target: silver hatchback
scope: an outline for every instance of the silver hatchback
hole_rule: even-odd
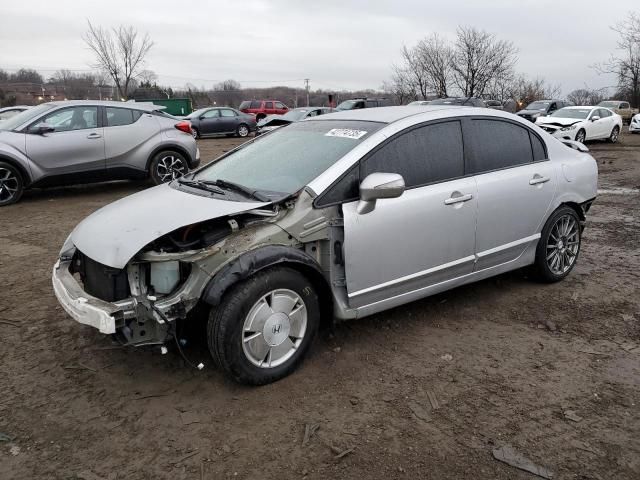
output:
[[[597,165],[584,146],[570,141],[562,143],[533,124],[511,114],[479,107],[421,106],[355,110],[325,115],[286,126],[247,142],[216,161],[173,182],[132,195],[99,210],[79,224],[66,240],[53,271],[53,286],[60,303],[72,317],[130,345],[162,344],[177,338],[176,323],[183,321],[206,321],[208,346],[217,363],[235,380],[251,384],[268,384],[292,372],[307,353],[321,320],[352,319],[370,315],[447,289],[527,266],[540,281],[555,282],[567,276],[578,259],[585,216],[597,193]]]
[[[173,180],[199,165],[199,153],[188,121],[182,121],[161,112],[161,107],[148,103],[84,101],[66,101],[42,104],[24,111],[0,123],[0,206],[18,202],[25,188],[66,185],[109,180],[149,177],[157,184]]]

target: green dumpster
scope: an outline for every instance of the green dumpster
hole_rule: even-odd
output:
[[[172,115],[177,116],[185,116],[189,114],[193,111],[192,106],[192,102],[190,98],[173,98],[169,99],[155,99],[143,100],[146,102],[152,102],[153,104],[166,107],[163,111]]]

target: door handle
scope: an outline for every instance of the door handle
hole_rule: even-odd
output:
[[[97,139],[103,137],[100,134],[96,133],[91,133],[85,138],[92,139]]]
[[[546,182],[550,181],[550,177],[544,177],[537,174],[529,181],[529,185],[534,185],[546,183]]]
[[[450,205],[469,201],[473,198],[473,194],[467,194],[463,195],[459,193],[460,192],[454,192],[451,197],[445,200],[444,203],[446,205]],[[459,194],[455,196],[453,196],[457,193]]]

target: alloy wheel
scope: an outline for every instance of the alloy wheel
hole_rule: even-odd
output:
[[[245,137],[249,134],[249,130],[247,126],[243,125],[242,125],[238,127],[238,135],[241,137]]]
[[[187,173],[187,167],[183,159],[174,155],[168,155],[161,158],[158,162],[156,170],[159,179],[164,183],[177,179]]]
[[[19,188],[20,183],[15,173],[8,169],[0,167],[0,202],[3,203],[8,202],[12,200],[16,194]]]
[[[581,130],[581,131],[578,132],[576,136],[576,141],[582,143],[584,143],[585,139],[585,132]]]
[[[198,135],[198,130],[194,128],[192,128],[191,131],[192,131],[192,135],[194,139],[198,139],[199,133]]]
[[[563,275],[571,269],[576,260],[579,248],[579,226],[574,216],[567,214],[558,218],[551,230],[547,241],[546,252],[546,258],[547,264],[552,273],[556,275]]]
[[[288,289],[276,289],[261,297],[251,308],[244,321],[242,333],[242,348],[247,359],[254,365],[261,368],[272,368],[282,364],[292,357],[301,344],[307,329],[307,312],[305,303],[297,293]]]
[[[619,134],[619,129],[616,127],[614,127],[610,136],[610,139],[611,143],[615,143],[617,141]]]

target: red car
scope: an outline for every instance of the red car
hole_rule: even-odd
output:
[[[244,101],[239,105],[239,110],[244,113],[256,115],[256,121],[260,121],[267,116],[276,114],[280,115],[286,113],[289,109],[286,105],[279,101],[275,100],[253,100],[249,101]]]

